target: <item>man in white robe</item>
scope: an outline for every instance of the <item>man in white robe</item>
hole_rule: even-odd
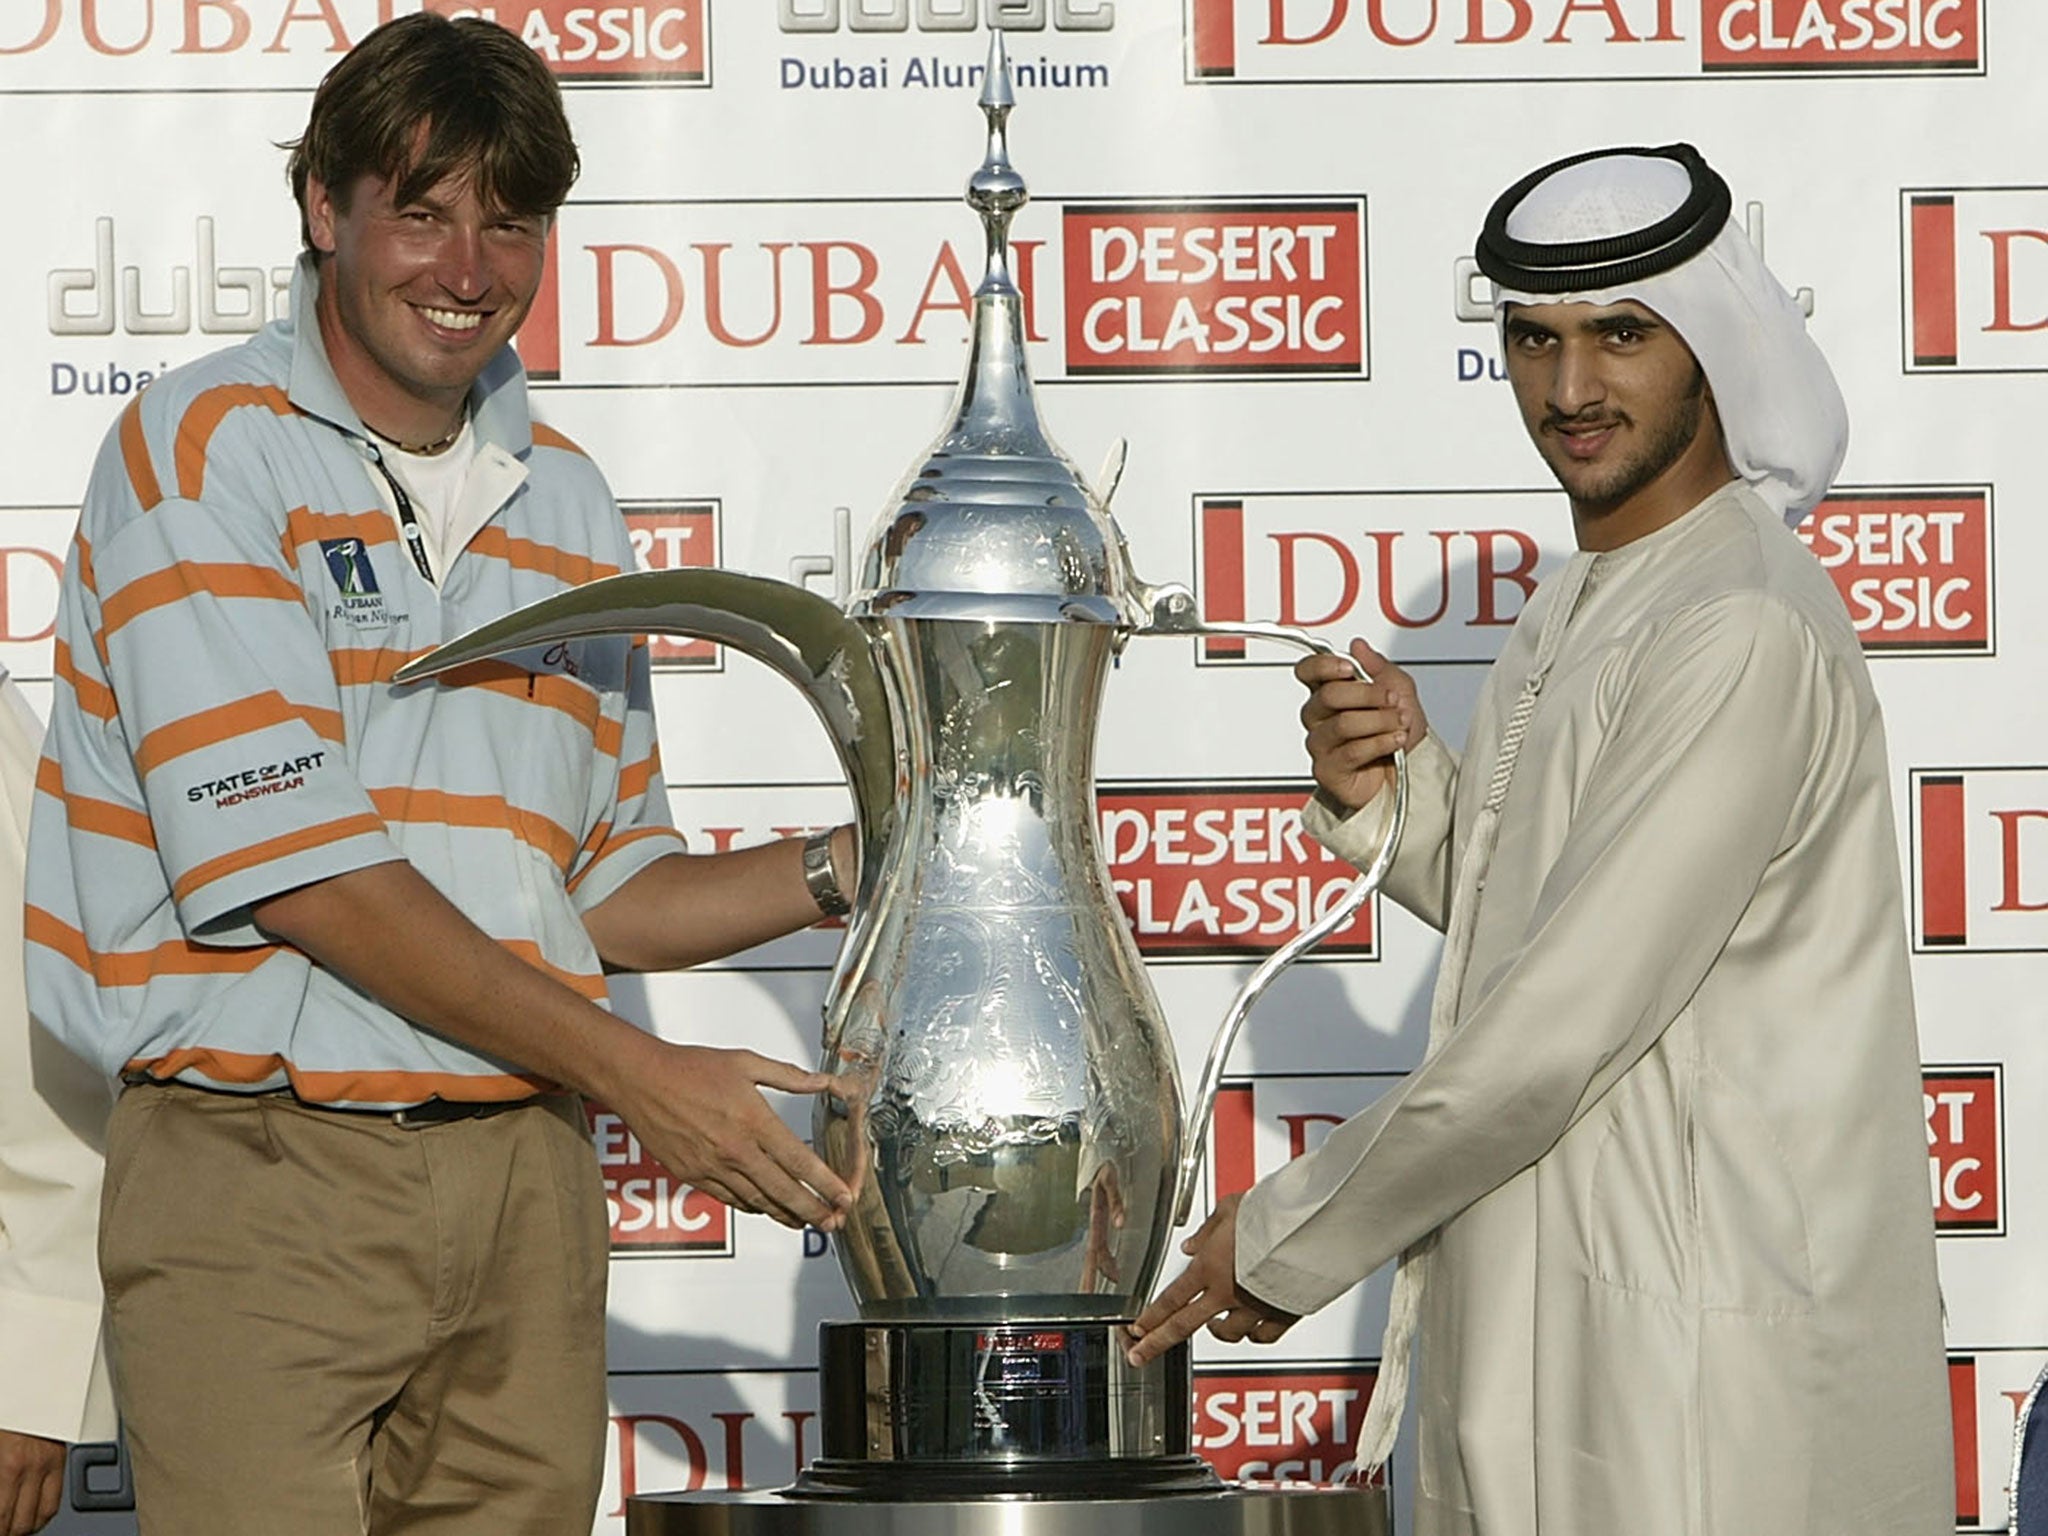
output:
[[[42,728],[11,676],[0,666],[0,1536],[30,1536],[62,1508],[69,1442],[112,1440],[117,1426],[102,1343],[100,1282],[95,1247],[103,1136],[111,1100],[100,1074],[64,1048],[28,1015],[22,967],[22,893],[28,823]]]
[[[1490,674],[1461,758],[1428,730],[1410,678],[1360,642],[1353,650],[1370,684],[1335,657],[1304,661],[1316,836],[1361,865],[1373,855],[1389,812],[1390,754],[1406,749],[1411,807],[1387,893],[1448,934],[1423,1064],[1319,1147],[1224,1208],[1186,1245],[1194,1262],[1137,1321],[1134,1353],[1144,1357],[1199,1329],[1263,1342],[1401,1254],[1379,1387],[1359,1447],[1363,1462],[1384,1463],[1402,1410],[1410,1333],[1417,1333],[1418,1536],[1931,1536],[1954,1528],[1953,1460],[1901,885],[1881,720],[1857,638],[1828,576],[1789,530],[1823,495],[1847,445],[1841,397],[1800,316],[1733,222],[1726,186],[1688,146],[1597,153],[1542,168],[1495,204],[1478,255],[1497,287],[1508,375],[1532,438],[1570,497],[1580,552],[1532,598]]]

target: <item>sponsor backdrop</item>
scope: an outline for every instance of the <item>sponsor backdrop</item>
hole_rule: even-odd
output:
[[[1726,174],[1775,271],[1807,302],[1855,424],[1841,486],[1803,530],[1862,632],[1887,712],[1925,1064],[1930,1199],[1939,1221],[1956,1407],[1957,1530],[2003,1529],[2013,1406],[2047,1355],[2048,1175],[2048,708],[2048,605],[2028,599],[2048,561],[2048,475],[2033,435],[2048,406],[2048,165],[2033,127],[2048,15],[2025,0],[494,0],[427,3],[512,26],[560,72],[587,168],[559,223],[545,296],[522,339],[541,413],[607,469],[648,567],[715,563],[840,591],[869,522],[938,429],[961,365],[979,230],[956,196],[983,149],[974,96],[989,25],[1007,25],[1019,84],[1011,147],[1036,196],[1014,226],[1035,368],[1050,429],[1086,472],[1130,440],[1118,514],[1145,578],[1193,582],[1209,613],[1365,636],[1417,670],[1435,726],[1460,740],[1484,664],[1569,541],[1568,516],[1518,425],[1467,250],[1492,195],[1539,161],[1601,143],[1695,141]],[[0,6],[0,141],[14,144],[26,216],[0,249],[0,658],[45,702],[56,575],[96,443],[125,401],[163,370],[249,333],[281,307],[298,238],[277,145],[301,126],[311,85],[355,37],[423,0],[5,0]],[[1153,640],[1130,645],[1106,696],[1099,760],[1103,846],[1192,1074],[1248,966],[1331,898],[1343,874],[1299,830],[1304,774],[1288,655],[1273,647]],[[852,1309],[826,1240],[734,1214],[654,1166],[614,1114],[592,1105],[591,1130],[613,1196],[612,1423],[601,1532],[636,1490],[776,1485],[816,1450],[815,1324]],[[1251,1022],[1218,1107],[1204,1204],[1297,1156],[1418,1058],[1438,940],[1384,905],[1278,983]],[[747,659],[670,642],[657,686],[676,820],[706,849],[833,823],[848,811],[828,746],[799,698]],[[1197,1427],[1204,1454],[1246,1478],[1341,1478],[1375,1372],[1385,1275],[1264,1350],[1199,1345]],[[838,929],[825,925],[720,966],[621,983],[616,1006],[664,1034],[811,1058]],[[113,1447],[83,1451],[65,1531],[130,1530],[126,1471]]]

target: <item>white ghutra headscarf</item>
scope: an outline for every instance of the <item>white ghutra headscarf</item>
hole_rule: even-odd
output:
[[[1476,250],[1479,267],[1494,281],[1496,316],[1509,304],[1640,302],[1673,327],[1696,357],[1711,386],[1733,469],[1770,505],[1795,526],[1819,502],[1844,460],[1848,431],[1846,407],[1829,365],[1807,331],[1804,316],[1731,216],[1728,187],[1689,144],[1603,150],[1554,162],[1516,184],[1492,206]]]

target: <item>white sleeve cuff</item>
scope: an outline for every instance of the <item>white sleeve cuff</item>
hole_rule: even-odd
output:
[[[118,1428],[101,1349],[101,1310],[98,1304],[0,1289],[0,1428],[73,1444],[112,1440]]]

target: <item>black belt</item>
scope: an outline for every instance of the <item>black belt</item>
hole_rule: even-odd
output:
[[[518,1109],[540,1102],[538,1097],[493,1101],[454,1101],[437,1098],[415,1105],[388,1112],[393,1123],[401,1127],[413,1129],[471,1119],[484,1118],[506,1111]],[[385,1111],[367,1111],[381,1114]]]
[[[302,1099],[289,1088],[249,1091],[222,1089],[173,1078],[159,1078],[141,1069],[122,1074],[121,1082],[126,1086],[148,1085],[180,1087],[243,1098],[279,1097],[320,1112],[379,1117],[403,1128],[414,1129],[480,1118],[545,1102],[551,1095],[538,1095],[508,1100],[460,1101],[437,1098],[392,1110],[321,1103]]]

